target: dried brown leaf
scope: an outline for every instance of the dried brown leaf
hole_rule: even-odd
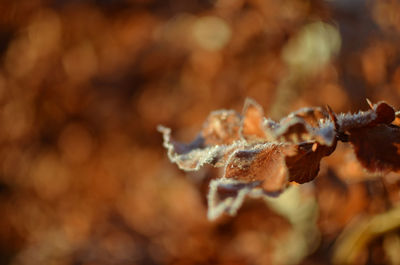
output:
[[[183,144],[173,140],[171,137],[171,129],[162,126],[158,126],[158,131],[163,134],[163,143],[164,147],[168,150],[168,156],[170,161],[176,163],[180,169],[187,171],[195,171],[199,170],[202,166],[206,164],[210,164],[220,166],[221,164],[220,160],[224,158],[224,156],[232,147],[224,145],[204,146],[204,138],[201,136],[197,137],[192,143],[188,144]]]
[[[260,187],[261,187],[267,192],[279,192],[285,189],[288,183],[289,177],[289,173],[285,161],[286,156],[295,154],[295,145],[291,144],[283,144],[267,143],[254,146],[253,148],[245,150],[237,150],[233,152],[226,164],[224,176],[225,178],[238,180],[247,183],[258,182]]]
[[[320,162],[322,158],[331,154],[335,150],[336,146],[336,142],[331,146],[327,146],[321,145],[317,143],[304,143],[297,146],[296,145],[297,151],[296,155],[286,157],[286,162],[289,172],[289,181],[294,181],[301,184],[307,182],[312,181],[317,175],[319,171],[320,166]]]
[[[259,188],[257,188],[258,183],[254,182],[248,183],[231,179],[223,178],[211,180],[207,198],[208,202],[208,213],[207,215],[209,220],[214,220],[226,213],[230,215],[235,215],[237,211],[243,203],[245,198],[248,196],[255,198],[266,196],[266,194]]]
[[[265,130],[263,126],[264,114],[262,107],[253,100],[249,98],[247,98],[244,106],[242,115],[243,115],[240,133],[242,137],[248,141],[254,140],[255,141],[266,140],[266,134]]]
[[[311,141],[312,136],[310,134],[311,128],[307,125],[303,119],[296,117],[286,118],[286,119],[282,120],[272,133],[277,141],[286,142],[290,142],[297,143],[307,141]]]
[[[280,123],[271,130],[271,134],[279,141],[285,141],[295,143],[313,142],[315,141],[323,145],[331,146],[334,142],[336,135],[334,122],[330,118],[326,117],[316,120],[320,116],[324,115],[320,108],[308,108],[301,111],[292,113],[287,117],[281,120]]]
[[[209,146],[213,145],[230,144],[239,139],[239,132],[241,124],[241,119],[240,115],[236,112],[231,110],[219,110],[211,113],[206,120],[204,124],[202,129],[201,134],[204,139],[205,145]]]
[[[248,183],[253,182],[258,182],[264,191],[272,193],[281,191],[285,189],[289,181],[294,181],[300,183],[308,182],[314,179],[318,174],[320,162],[323,157],[331,154],[336,149],[336,143],[331,146],[325,146],[315,143],[304,143],[299,145],[287,143],[283,144],[269,143],[259,145],[247,150],[237,150],[233,152],[226,164],[224,177],[237,180]]]
[[[298,110],[289,114],[288,117],[297,117],[301,118],[308,124],[313,127],[318,127],[320,122],[320,120],[328,119],[329,118],[329,114],[327,111],[320,107],[307,107]]]

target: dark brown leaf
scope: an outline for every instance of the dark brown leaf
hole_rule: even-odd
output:
[[[286,157],[286,162],[289,172],[289,181],[294,181],[301,184],[307,182],[312,181],[317,175],[319,171],[320,166],[320,162],[322,158],[331,154],[335,150],[336,146],[336,142],[331,146],[324,146],[317,143],[306,143],[296,146],[297,150],[297,154],[293,156]]]
[[[395,111],[393,107],[384,102],[380,102],[375,105],[374,104],[374,109],[377,115],[376,119],[372,122],[374,123],[369,124],[369,126],[377,125],[378,124],[390,124],[395,118]]]

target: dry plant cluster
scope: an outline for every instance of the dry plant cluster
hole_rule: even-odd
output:
[[[223,167],[223,176],[210,182],[208,197],[208,219],[215,219],[225,212],[234,215],[242,204],[246,196],[257,197],[277,195],[286,189],[291,181],[300,184],[311,181],[316,177],[319,171],[321,158],[332,154],[336,150],[337,141],[348,142],[352,145],[359,161],[367,170],[373,173],[386,173],[400,170],[400,127],[395,124],[396,113],[393,107],[382,101],[374,105],[368,100],[371,109],[353,114],[335,114],[329,106],[325,109],[316,107],[310,108],[304,108],[290,114],[278,122],[265,118],[261,106],[251,99],[247,99],[242,114],[229,110],[220,110],[211,113],[204,124],[198,136],[192,143],[183,144],[170,138],[171,130],[162,126],[158,128],[164,137],[164,147],[167,148],[170,160],[186,171],[195,171],[207,164],[217,167]]]

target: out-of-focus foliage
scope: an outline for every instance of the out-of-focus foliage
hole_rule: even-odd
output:
[[[300,107],[329,105],[337,112],[367,110],[366,96],[373,102],[384,100],[397,109],[400,105],[400,15],[400,5],[395,1],[236,0],[194,1],[178,0],[165,1],[145,0],[31,0],[31,1],[0,1],[0,192],[0,264],[317,264],[348,262],[363,264],[398,264],[399,235],[396,211],[399,198],[399,176],[393,173],[383,176],[372,176],[363,171],[349,147],[339,144],[334,154],[322,162],[319,177],[309,184],[293,187],[278,198],[247,200],[234,218],[226,216],[214,222],[207,221],[206,197],[208,182],[220,174],[216,169],[207,169],[186,175],[168,161],[156,126],[161,123],[173,129],[177,139],[190,142],[211,110],[225,108],[239,111],[246,97],[251,97],[261,104],[267,116],[278,120]],[[358,253],[349,256],[342,248],[353,244]],[[383,218],[389,222],[377,231],[375,226]],[[362,242],[356,238],[365,231]]]

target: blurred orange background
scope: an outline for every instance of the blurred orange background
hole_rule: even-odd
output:
[[[369,176],[360,166],[347,145],[340,145],[332,156],[323,160],[320,176],[312,183],[294,187],[280,198],[268,202],[249,199],[236,216],[209,222],[206,217],[207,180],[219,173],[213,169],[187,174],[169,162],[156,126],[162,124],[172,128],[176,139],[192,141],[210,111],[218,109],[241,110],[245,97],[252,97],[263,106],[267,116],[278,120],[299,107],[329,105],[337,112],[367,110],[366,97],[374,102],[384,100],[400,109],[400,2],[392,0],[375,1],[315,0],[73,0],[0,1],[0,213],[0,264],[257,264],[400,264],[399,209],[399,175],[392,173],[386,176]]]

